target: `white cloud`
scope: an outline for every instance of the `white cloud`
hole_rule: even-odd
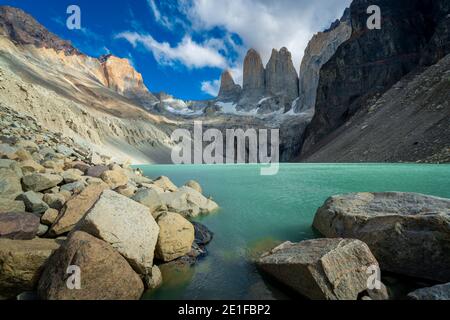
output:
[[[287,47],[292,53],[295,66],[298,70],[305,49],[313,34],[326,28],[333,21],[341,16],[345,8],[350,4],[352,0],[279,0],[275,1],[267,0],[179,0],[180,8],[188,17],[194,29],[200,32],[210,30],[216,27],[221,27],[232,33],[239,35],[243,41],[245,49],[254,48],[260,52],[264,62],[268,61],[272,48]]]
[[[202,44],[196,43],[190,36],[186,36],[174,47],[167,42],[158,42],[150,35],[144,34],[140,34],[136,32],[123,32],[115,36],[117,38],[124,39],[131,43],[134,47],[141,43],[147,50],[151,52],[159,64],[168,65],[173,65],[176,63],[180,63],[190,69],[207,67],[226,68],[227,66],[227,61],[218,51],[216,47],[217,43],[213,47],[209,42]]]
[[[220,80],[215,80],[211,81],[205,81],[201,83],[201,88],[202,92],[203,92],[210,95],[211,96],[215,97],[218,95],[220,88]]]
[[[174,25],[168,17],[162,14],[154,0],[147,0],[147,2],[154,16],[156,22],[157,22],[165,27],[170,30],[174,29]]]

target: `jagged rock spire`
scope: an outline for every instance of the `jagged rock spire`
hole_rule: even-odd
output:
[[[263,64],[259,53],[255,49],[250,49],[247,54],[244,60],[243,85],[243,90],[246,92],[255,91],[259,91],[263,92],[265,88],[265,72]]]
[[[224,70],[221,76],[221,81],[219,93],[218,97],[221,98],[237,98],[237,97],[241,92],[241,87],[237,84],[235,83],[230,71],[228,70]]]
[[[298,76],[292,61],[292,57],[287,48],[283,47],[279,51],[273,48],[271,57],[266,67],[265,75],[266,91],[272,95],[281,95],[291,100],[298,98]]]

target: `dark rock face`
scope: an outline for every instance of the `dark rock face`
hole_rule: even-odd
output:
[[[33,214],[29,213],[0,213],[0,238],[3,238],[17,240],[29,240],[33,239],[36,235],[39,227],[40,221],[39,217]]]
[[[338,47],[350,37],[352,32],[350,17],[350,10],[346,9],[342,18],[334,22],[329,29],[315,34],[308,44],[300,67],[299,88],[299,100],[295,107],[295,112],[303,112],[315,108],[317,88],[319,83],[320,71],[322,67],[335,53]]]
[[[448,23],[449,5],[447,0],[378,0],[374,1],[360,0],[354,0],[350,8],[353,32],[351,38],[340,46],[335,55],[323,67],[320,74],[320,80],[317,93],[316,112],[315,116],[307,131],[302,151],[302,157],[312,154],[332,138],[330,134],[336,129],[345,123],[371,98],[384,92],[421,63],[435,63],[439,57],[443,57],[449,52],[448,37]],[[382,18],[382,25],[380,30],[368,30],[366,24],[369,16],[366,12],[369,5],[377,5],[381,8]]]
[[[10,38],[13,41],[20,45],[33,45],[39,48],[45,47],[46,48],[51,48],[57,51],[62,51],[67,55],[81,55],[81,53],[68,42],[61,39],[46,29],[41,25],[32,17],[19,9],[8,6],[0,6],[0,34]]]
[[[265,75],[266,89],[267,92],[273,95],[279,95],[287,97],[291,101],[295,100],[298,96],[298,76],[292,61],[291,53],[284,46],[280,51],[273,49],[271,57],[266,67]]]
[[[226,100],[234,101],[238,98],[241,92],[241,87],[235,83],[229,70],[226,70],[222,73],[221,78],[221,83],[218,98],[222,101],[228,101]]]

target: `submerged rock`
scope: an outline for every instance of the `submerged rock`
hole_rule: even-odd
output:
[[[382,269],[409,276],[439,281],[450,281],[450,200],[419,194],[390,192],[392,193],[361,193],[333,196],[317,211],[313,226],[326,237],[340,237],[355,238],[367,243],[379,262]]]
[[[445,283],[447,284],[438,285],[428,288],[424,288],[416,290],[408,294],[408,298],[412,299],[413,300],[450,300],[450,283]]]
[[[356,300],[360,294],[368,290],[368,271],[370,267],[378,267],[378,263],[366,244],[358,240],[348,239],[318,239],[300,242],[295,244],[288,242],[277,247],[268,253],[264,254],[257,262],[258,267],[285,285],[293,289],[304,296],[316,300]]]
[[[123,257],[107,243],[92,236],[84,232],[77,231],[70,234],[69,238],[64,243],[49,260],[41,276],[38,287],[38,294],[41,299],[52,300],[133,300],[140,298],[144,289],[143,282]],[[73,290],[69,289],[67,285],[68,278],[67,269],[70,265],[77,266],[81,272],[81,285],[79,289]]]

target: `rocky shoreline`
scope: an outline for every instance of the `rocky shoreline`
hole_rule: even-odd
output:
[[[427,300],[449,300],[450,293],[450,199],[411,193],[385,192],[387,193],[360,193],[341,195],[330,197],[317,212],[312,226],[326,238],[305,241],[298,243],[284,243],[261,256],[256,263],[259,269],[308,299],[343,300],[377,300],[400,299]],[[398,276],[407,277],[407,281],[414,282],[418,289],[404,296],[396,294],[390,284],[398,282]],[[386,271],[390,276],[385,278]],[[424,284],[431,284],[428,288]]]
[[[2,106],[0,112],[0,297],[6,299],[38,298],[43,299],[139,299],[144,292],[157,288],[163,281],[159,265],[167,263],[195,263],[196,259],[206,254],[206,245],[212,240],[212,233],[202,224],[189,222],[190,218],[216,211],[219,207],[213,200],[204,196],[200,184],[191,180],[181,187],[177,187],[166,177],[160,177],[154,180],[144,177],[140,170],[131,168],[128,163],[114,163],[108,156],[97,154],[78,145],[71,139],[44,129],[34,119]]]

